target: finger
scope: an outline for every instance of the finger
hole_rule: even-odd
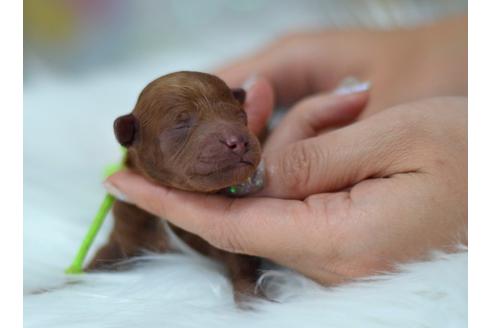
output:
[[[248,127],[254,134],[259,135],[264,129],[273,112],[274,98],[273,90],[271,84],[264,78],[260,77],[256,77],[243,86],[246,90],[245,110],[248,117]]]
[[[426,150],[419,143],[421,132],[411,118],[404,115],[409,110],[403,106],[386,111],[340,129],[308,139],[296,142],[280,149],[272,150],[264,154],[266,181],[264,189],[256,195],[286,198],[303,199],[311,194],[337,191],[351,186],[367,178],[384,177],[403,172],[412,172],[420,170],[419,154]]]
[[[369,95],[367,91],[369,84],[366,83],[364,88],[355,93],[347,94],[325,93],[312,96],[303,100],[293,107],[282,120],[269,137],[264,148],[265,152],[276,149],[280,149],[291,143],[316,136],[319,132],[328,128],[346,124],[354,120],[364,108],[368,101]]]
[[[177,226],[203,238],[218,248],[233,252],[268,257],[273,257],[275,252],[288,242],[288,234],[281,232],[290,229],[294,231],[299,228],[291,228],[300,221],[293,218],[294,214],[302,212],[304,208],[303,203],[299,201],[291,201],[267,198],[227,198],[211,194],[201,194],[160,187],[149,182],[139,175],[126,170],[117,173],[105,180],[111,187],[109,191],[114,194],[117,189],[117,195],[125,195],[125,201],[130,202],[147,211],[167,220]]]
[[[312,53],[303,47],[291,42],[280,42],[262,50],[258,53],[248,57],[241,59],[218,71],[217,75],[226,81],[230,86],[235,87],[240,85],[252,75],[262,76],[272,83],[276,98],[275,102],[281,105],[288,105],[308,94],[315,92],[311,83],[310,73],[310,69]]]

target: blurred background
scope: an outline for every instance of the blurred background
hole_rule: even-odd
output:
[[[100,179],[99,173],[103,164],[118,158],[119,149],[113,136],[112,125],[114,118],[131,110],[140,91],[148,82],[159,76],[178,70],[193,70],[210,71],[242,55],[246,54],[287,33],[294,31],[327,28],[360,27],[389,29],[400,26],[411,26],[467,11],[467,1],[460,0],[234,0],[24,0],[24,182],[27,198],[32,188],[39,189],[42,194],[56,186],[56,192],[65,191],[67,187],[57,183],[66,179],[77,183],[80,189],[89,192]]]
[[[290,31],[327,27],[361,26],[386,28],[416,24],[466,10],[467,2],[460,0],[314,0],[166,0],[24,0],[24,54],[26,87],[35,79],[45,75],[75,78],[90,74],[113,70],[130,70],[138,66],[146,66],[157,75],[164,73],[161,67],[196,67],[220,65],[223,61],[241,54]]]
[[[139,92],[150,81],[157,77],[176,70],[193,70],[210,71],[237,57],[252,51],[288,32],[301,30],[352,26],[384,28],[414,25],[467,11],[467,2],[460,0],[302,0],[203,0],[24,0],[24,134],[23,143],[24,167],[24,291],[35,290],[64,279],[63,270],[71,259],[104,193],[101,183],[103,167],[120,159],[120,149],[113,135],[112,125],[115,118],[132,110]],[[95,243],[100,244],[106,237],[112,220],[107,220]]]
[[[242,55],[246,54],[287,33],[294,31],[325,28],[364,27],[389,29],[400,26],[410,26],[465,12],[468,2],[461,0],[207,0],[24,0],[24,177],[26,182],[50,178],[48,173],[57,168],[60,175],[71,158],[70,168],[81,164],[75,161],[75,149],[89,149],[92,161],[84,161],[86,165],[113,158],[118,151],[112,130],[112,122],[114,118],[131,110],[140,91],[148,82],[159,76],[178,70],[193,70],[210,71]]]

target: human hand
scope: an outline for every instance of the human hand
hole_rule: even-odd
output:
[[[345,76],[354,76],[361,80],[368,80],[372,82],[371,100],[361,117],[368,116],[382,109],[406,102],[428,97],[441,96],[459,96],[467,94],[467,17],[459,17],[412,29],[383,31],[357,30],[331,30],[316,32],[292,34],[277,41],[255,54],[240,60],[215,72],[231,86],[238,86],[250,76],[255,75],[265,78],[272,84],[276,94],[276,102],[281,105],[290,105],[306,96],[333,89]],[[255,112],[261,112],[261,108],[257,108]]]
[[[109,183],[130,202],[173,223],[182,228],[200,236],[215,246],[228,251],[265,257],[298,271],[322,283],[335,283],[385,270],[390,270],[395,262],[411,260],[421,257],[432,249],[451,250],[456,243],[467,243],[467,102],[461,98],[441,98],[398,106],[346,127],[308,139],[299,136],[299,141],[279,137],[276,142],[281,148],[271,144],[265,154],[267,184],[261,195],[245,198],[227,198],[217,195],[192,193],[160,187],[129,171],[119,172],[108,179]],[[340,101],[329,110],[342,113]],[[305,113],[310,107],[291,111]],[[283,124],[288,127],[290,120],[288,116]],[[327,126],[335,121],[326,119]],[[309,135],[314,130],[307,129]]]

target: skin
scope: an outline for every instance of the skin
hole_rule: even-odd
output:
[[[454,95],[459,96],[467,96],[467,17],[455,17],[440,22],[411,29],[383,30],[324,30],[316,32],[300,32],[287,35],[258,51],[218,70],[217,75],[232,86],[238,86],[253,75],[259,76],[269,81],[275,92],[275,102],[280,105],[290,106],[307,96],[323,93],[337,86],[340,81],[349,75],[371,82],[371,101],[360,117],[366,117],[378,111],[403,103],[429,97]],[[247,114],[253,115],[264,110],[256,108]]]
[[[161,188],[128,171],[118,172],[107,181],[130,201],[152,213],[165,217],[174,224],[203,238],[218,248],[233,252],[265,257],[298,271],[321,283],[330,284],[393,269],[395,263],[423,258],[433,249],[452,251],[457,243],[467,243],[467,106],[466,93],[466,19],[460,18],[408,31],[398,30],[391,32],[331,31],[289,37],[220,71],[220,75],[233,87],[255,73],[258,77],[246,99],[246,108],[252,129],[260,131],[271,112],[271,104],[295,104],[267,141],[264,151],[266,186],[260,193],[244,199],[233,199]],[[367,91],[343,97],[329,92],[346,75],[355,75],[374,83],[369,95]],[[357,122],[341,128],[355,117],[368,100],[368,106],[362,112]]]
[[[293,143],[281,150],[266,154],[265,159],[271,173],[268,187],[258,196],[242,199],[229,199],[214,195],[204,195],[161,188],[130,172],[120,172],[109,178],[110,182],[138,206],[206,239],[213,245],[227,251],[264,257],[296,270],[322,283],[336,283],[352,278],[392,269],[392,264],[422,257],[430,249],[452,250],[455,243],[467,243],[467,188],[466,101],[462,98],[438,98],[396,107],[368,119],[332,132]]]

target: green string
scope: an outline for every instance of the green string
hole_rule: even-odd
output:
[[[106,194],[84,238],[72,263],[65,271],[66,274],[78,274],[83,273],[83,266],[84,260],[93,242],[103,223],[105,218],[111,209],[115,199],[112,195]],[[123,159],[117,164],[110,165],[104,170],[105,177],[111,175],[124,167],[123,163],[126,156],[126,149],[123,149]]]
[[[71,265],[65,271],[65,273],[70,274],[79,274],[83,272],[83,266],[84,260],[99,230],[102,225],[107,214],[110,210],[115,199],[112,195],[106,194],[101,205],[90,226]]]

